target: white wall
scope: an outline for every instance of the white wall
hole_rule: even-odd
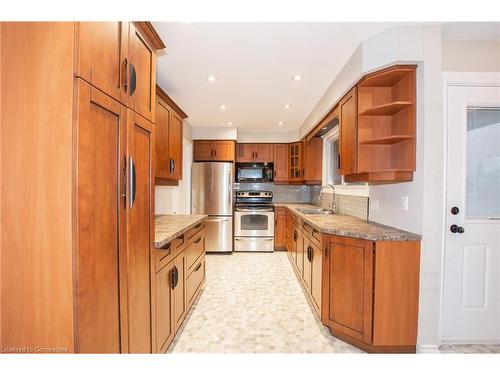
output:
[[[475,41],[443,40],[442,63],[442,71],[496,72],[500,71],[500,41]]]
[[[237,141],[243,143],[283,143],[294,142],[300,139],[299,133],[298,129],[291,131],[257,131],[246,131],[238,130],[238,134]]]
[[[209,140],[213,139],[224,140],[236,140],[238,135],[237,132],[237,128],[231,127],[193,127],[192,132],[192,139]]]
[[[191,214],[191,172],[193,149],[193,145],[191,141],[185,138],[183,140],[183,179],[180,181],[178,186],[156,186],[155,191],[155,214]]]

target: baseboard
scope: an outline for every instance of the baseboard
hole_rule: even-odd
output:
[[[422,344],[417,346],[417,353],[426,354],[433,354],[440,353],[438,345],[424,344]]]

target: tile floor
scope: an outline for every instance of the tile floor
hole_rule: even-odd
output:
[[[169,348],[169,352],[179,353],[362,353],[358,349],[332,336],[326,327],[321,324],[308,301],[285,252],[273,253],[235,253],[231,255],[206,255],[206,285]],[[500,353],[500,345],[444,345],[440,347],[440,353]]]
[[[235,253],[231,255],[206,255],[206,286],[190,312],[170,347],[169,352],[180,353],[190,352],[201,353],[361,353],[358,349],[332,336],[328,330],[317,318],[304,293],[290,264],[286,253],[281,252],[273,253]]]

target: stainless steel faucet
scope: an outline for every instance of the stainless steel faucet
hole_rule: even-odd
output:
[[[336,211],[336,206],[335,191],[335,187],[331,184],[326,184],[321,187],[320,194],[319,199],[320,197],[320,202],[322,201],[323,191],[325,187],[330,187],[332,190],[332,199],[329,206],[331,211],[335,213]]]

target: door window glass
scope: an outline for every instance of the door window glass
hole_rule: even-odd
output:
[[[466,178],[466,218],[473,220],[500,220],[500,108],[468,108],[467,115],[467,128],[466,143],[467,147]]]

